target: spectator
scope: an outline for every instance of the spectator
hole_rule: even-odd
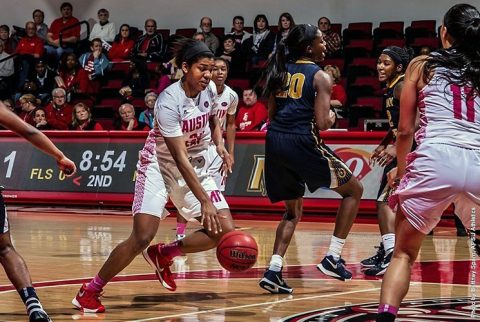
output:
[[[14,64],[13,59],[8,59],[0,62],[0,101],[11,97],[11,90],[14,71]],[[0,39],[0,61],[10,55],[4,51],[4,41]]]
[[[51,100],[51,93],[55,85],[55,79],[56,73],[51,70],[47,68],[45,61],[41,59],[36,61],[34,66],[34,70],[30,76],[29,75],[29,80],[34,83],[35,83],[36,87],[36,95],[41,101],[43,106],[44,105]]]
[[[198,41],[206,42],[205,41],[205,36],[203,32],[197,32],[191,37],[194,39]]]
[[[419,50],[418,56],[419,54],[419,56],[423,55],[427,56],[430,55],[431,51],[431,48],[428,46],[422,46]]]
[[[324,67],[324,71],[329,75],[333,83],[332,87],[332,91],[330,101],[330,105],[337,114],[343,116],[345,109],[344,110],[347,97],[344,87],[340,84],[341,80],[341,73],[338,67],[333,65],[328,65]]]
[[[243,44],[244,51],[248,58],[250,63],[254,66],[263,61],[267,60],[269,55],[272,51],[274,47],[275,35],[269,31],[269,25],[267,17],[263,14],[260,14],[255,17],[254,22],[254,33],[252,37],[246,40]]]
[[[278,26],[279,30],[275,36],[274,50],[273,48],[272,54],[276,53],[277,44],[282,40],[286,39],[287,36],[290,31],[295,25],[294,19],[293,18],[290,13],[286,12],[280,15],[278,22]]]
[[[4,43],[4,50],[7,54],[11,54],[15,53],[17,42],[15,38],[11,37],[10,36],[10,28],[6,25],[1,25],[0,28],[0,38]]]
[[[102,8],[98,10],[97,15],[99,20],[93,27],[90,34],[89,39],[91,41],[96,38],[100,38],[102,42],[113,42],[115,35],[116,30],[114,22],[109,22],[109,13],[107,9]]]
[[[148,88],[149,82],[146,73],[145,65],[136,63],[132,61],[130,64],[130,68],[127,76],[123,82],[122,87],[119,91],[120,95],[124,97],[126,100],[130,100],[134,97],[144,97],[146,89]],[[140,69],[139,66],[143,68],[144,69]]]
[[[114,41],[111,46],[108,52],[108,58],[112,61],[122,61],[129,60],[135,43],[131,38],[130,30],[130,26],[127,24],[122,24],[119,30],[119,32],[115,37]]]
[[[17,88],[21,88],[24,84],[27,78],[31,73],[36,61],[43,55],[44,48],[43,47],[44,45],[43,40],[36,35],[36,28],[34,22],[28,21],[25,26],[26,36],[21,38],[17,46],[16,51],[18,55],[17,60],[20,68],[18,74]]]
[[[233,32],[230,34],[233,35],[235,40],[235,45],[237,49],[241,49],[241,47],[244,41],[253,36],[252,35],[252,34],[244,30],[244,20],[243,16],[235,16],[233,19],[233,24],[232,26]]]
[[[15,112],[15,105],[13,103],[12,99],[5,99],[7,100],[3,100],[4,105],[13,112]]]
[[[62,56],[58,70],[60,75],[55,77],[57,87],[62,88],[66,91],[67,95],[66,102],[71,102],[76,93],[80,93],[81,94],[89,92],[89,81],[88,76],[86,71],[81,69],[74,53],[67,53]]]
[[[44,13],[43,11],[39,9],[35,9],[32,15],[34,23],[35,23],[36,31],[37,36],[44,41],[46,41],[46,39],[48,31],[48,27],[44,22]]]
[[[88,87],[85,93],[90,94],[97,94],[100,89],[100,82],[109,66],[109,61],[107,57],[102,53],[102,42],[100,38],[94,38],[91,42],[91,52],[83,54],[79,59],[80,65],[86,73],[89,81],[88,83]]]
[[[65,28],[78,23],[78,19],[72,16],[73,7],[69,2],[65,2],[61,4],[60,9],[62,16],[56,19],[51,23],[47,36],[47,43],[45,46],[46,54],[54,60],[52,65],[56,66],[57,61],[65,52],[72,53],[80,37],[80,25],[64,31],[61,31]],[[62,32],[62,39],[60,44],[60,32]]]
[[[133,55],[136,61],[144,61],[148,60],[157,61],[161,61],[163,57],[164,52],[163,43],[163,39],[162,35],[156,32],[157,25],[155,19],[147,19],[145,22],[145,34],[139,37],[136,42],[133,51]]]
[[[19,101],[21,108],[21,112],[19,116],[22,119],[27,123],[31,125],[35,126],[34,117],[34,111],[40,103],[40,101],[32,94],[24,94],[26,95],[22,95],[19,99]]]
[[[150,129],[148,125],[142,122],[139,122],[135,117],[135,111],[134,106],[128,103],[125,103],[120,106],[118,110],[120,117],[120,122],[114,125],[115,130],[130,131],[147,131]]]
[[[236,119],[236,126],[237,130],[242,131],[255,131],[260,130],[261,126],[267,121],[268,112],[266,106],[262,103],[257,101],[257,96],[256,92],[252,89],[247,89],[243,91],[243,103],[240,107]]]
[[[326,43],[326,57],[335,57],[341,55],[341,48],[342,44],[340,35],[332,30],[331,29],[331,24],[330,20],[326,17],[321,17],[318,21],[318,27],[323,34],[323,38]]]
[[[246,62],[241,50],[236,48],[235,43],[235,37],[231,34],[227,34],[223,39],[223,51],[217,55],[229,62],[229,74],[230,78],[240,78],[245,76]]]
[[[52,92],[52,102],[46,106],[45,110],[47,119],[52,128],[56,130],[68,130],[69,126],[72,121],[72,116],[73,110],[71,106],[66,102],[66,93],[65,89],[61,88],[55,88]]]
[[[157,99],[158,95],[154,92],[150,92],[145,95],[145,104],[147,108],[143,111],[141,112],[139,117],[139,121],[146,124],[152,129],[154,125],[154,111],[155,103]]]
[[[200,22],[200,28],[203,33],[205,37],[205,42],[209,49],[214,53],[216,52],[219,46],[219,41],[217,37],[212,33],[212,19],[209,17],[203,17]]]
[[[72,130],[83,131],[90,130],[99,131],[104,129],[101,124],[93,120],[92,115],[90,109],[85,103],[79,102],[73,107],[72,118],[72,122],[69,126],[69,129]]]
[[[34,125],[35,127],[40,130],[51,130],[53,129],[49,123],[48,125],[48,121],[46,117],[46,113],[45,108],[41,107],[37,107],[33,112],[34,116],[33,115]]]

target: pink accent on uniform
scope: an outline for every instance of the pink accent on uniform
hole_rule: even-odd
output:
[[[176,234],[184,235],[185,233],[186,228],[187,224],[185,223],[177,223],[176,232]]]
[[[86,287],[88,290],[93,291],[97,293],[100,293],[103,289],[103,288],[107,283],[102,280],[99,276],[98,274],[97,274]]]
[[[392,314],[396,316],[398,312],[398,308],[395,307],[387,304],[380,304],[378,308],[378,313],[382,313],[387,312]]]

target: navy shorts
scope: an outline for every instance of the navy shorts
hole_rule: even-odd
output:
[[[265,179],[267,194],[271,202],[297,199],[304,196],[305,190],[305,184],[311,193],[319,188],[336,188],[348,182],[352,175],[351,171],[339,157],[324,144],[320,142],[318,138],[313,135],[303,135],[277,132],[271,130],[267,132],[265,150]]]

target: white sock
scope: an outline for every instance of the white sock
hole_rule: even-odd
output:
[[[332,236],[328,252],[327,251],[327,256],[333,256],[333,258],[337,261],[338,261],[341,255],[342,250],[345,243],[345,239],[341,239],[334,236]]]
[[[271,262],[270,260],[269,270],[271,270],[275,272],[280,272],[282,268],[283,264],[283,260],[282,256],[278,255],[272,255]]]
[[[393,233],[388,233],[384,235],[382,235],[382,240],[384,247],[385,251],[387,254],[392,251],[393,251],[395,244],[395,234]]]

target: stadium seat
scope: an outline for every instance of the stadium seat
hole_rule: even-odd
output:
[[[175,35],[179,36],[183,36],[188,38],[192,38],[192,37],[197,30],[196,28],[179,28],[181,29],[176,29],[175,34]]]

